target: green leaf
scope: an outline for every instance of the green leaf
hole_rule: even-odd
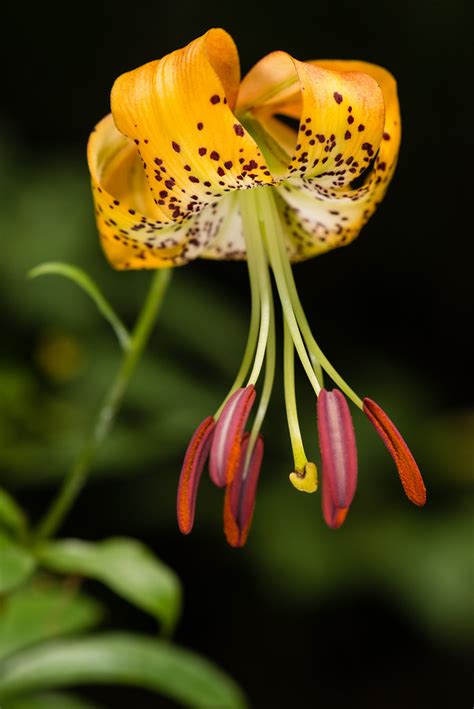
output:
[[[155,557],[142,543],[129,538],[113,538],[95,543],[72,539],[48,543],[39,549],[39,558],[42,564],[51,570],[61,573],[81,575],[101,581],[119,595],[157,618],[162,623],[165,630],[171,631],[176,623],[181,607],[181,588],[179,580],[172,570]]]
[[[73,586],[70,582],[59,584],[51,579],[42,579],[33,584],[18,590],[3,601],[0,612],[0,659],[40,641],[47,640],[64,634],[81,631],[95,626],[102,619],[102,608],[97,602],[79,592],[77,586]]]
[[[26,519],[21,509],[11,495],[7,493],[4,489],[0,488],[0,527],[20,538],[24,534],[26,527]]]
[[[35,562],[32,556],[28,552],[8,537],[0,532],[0,594],[7,592],[24,582],[32,572],[35,566]]]
[[[61,275],[73,281],[89,295],[96,305],[99,311],[109,323],[113,329],[118,339],[121,346],[124,350],[128,350],[130,343],[130,334],[110,304],[94,282],[83,270],[70,264],[59,262],[47,262],[37,266],[28,272],[28,277],[33,279],[39,276],[52,274]]]
[[[54,641],[23,652],[0,664],[0,699],[37,691],[86,684],[120,684],[141,687],[164,695],[180,702],[185,706],[206,709],[242,709],[246,703],[241,691],[232,679],[210,662],[192,652],[172,645],[167,642],[138,635],[115,633],[107,633],[88,638]]]
[[[31,696],[15,698],[8,700],[1,705],[1,709],[100,709],[99,705],[76,697],[70,694],[64,693],[47,693]]]

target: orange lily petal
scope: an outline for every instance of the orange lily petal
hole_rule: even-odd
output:
[[[272,140],[280,147],[278,167],[284,182],[276,189],[281,198],[280,206],[287,228],[289,254],[293,261],[302,260],[349,242],[356,237],[383,197],[394,170],[400,141],[400,120],[395,81],[389,73],[380,67],[362,62],[324,60],[303,64],[280,51],[263,58],[243,80],[237,109],[244,115],[250,115],[268,137],[267,150],[272,148]],[[293,131],[294,151],[291,150],[291,136],[279,116],[285,116],[299,120],[299,130]],[[286,167],[281,157],[286,154]],[[275,165],[268,156],[272,169]]]
[[[167,193],[160,208],[174,221],[181,222],[229,191],[238,188],[272,183],[272,177],[257,145],[233,113],[240,77],[238,54],[232,38],[223,30],[212,29],[186,47],[120,76],[115,83],[111,95],[112,112],[118,129],[135,143],[145,164],[148,184],[158,203],[163,188]]]
[[[134,268],[157,268],[173,266],[186,261],[182,256],[187,240],[186,230],[176,230],[176,226],[154,205],[145,186],[141,167],[135,149],[115,128],[111,114],[102,120],[91,135],[88,145],[88,161],[91,174],[97,225],[103,248],[111,264],[117,269]]]

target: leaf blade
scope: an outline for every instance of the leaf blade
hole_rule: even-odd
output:
[[[19,654],[0,665],[0,696],[2,700],[25,693],[86,684],[115,684],[137,686],[162,694],[180,702],[185,706],[206,709],[244,709],[247,705],[241,690],[231,678],[207,660],[190,651],[157,639],[124,633],[105,633],[92,637],[81,639],[54,641]]]
[[[82,631],[94,627],[101,619],[103,614],[101,605],[91,598],[79,592],[77,588],[68,583],[58,584],[49,579],[43,579],[18,590],[4,600],[0,614],[0,660],[31,645],[65,634]]]
[[[98,542],[88,542],[73,539],[50,542],[39,549],[39,559],[44,566],[55,572],[81,575],[101,581],[119,595],[155,617],[168,632],[172,630],[179,616],[181,605],[181,586],[179,580],[172,570],[151,553],[144,545],[134,539],[123,537],[117,537]]]
[[[22,583],[28,578],[35,568],[35,561],[28,551],[12,540],[7,536],[0,532],[0,594],[6,593]]]
[[[121,346],[124,351],[128,351],[130,344],[130,335],[127,329],[120,319],[111,305],[99,289],[90,276],[81,269],[68,263],[60,262],[45,262],[35,267],[28,272],[28,278],[33,279],[43,275],[60,275],[72,281],[88,294],[95,304],[99,311],[109,323],[114,331]]]

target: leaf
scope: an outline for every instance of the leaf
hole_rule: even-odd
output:
[[[21,509],[11,495],[7,493],[4,489],[0,488],[0,527],[20,538],[24,534],[26,527],[26,519]]]
[[[102,616],[102,608],[98,603],[87,596],[78,592],[78,588],[70,583],[59,584],[49,579],[38,581],[27,587],[20,589],[5,599],[0,610],[0,659],[37,642],[50,639],[61,635],[91,628],[99,622]]]
[[[231,678],[207,660],[190,651],[172,645],[167,642],[139,635],[116,633],[106,633],[87,638],[54,641],[23,652],[0,664],[0,700],[25,693],[84,684],[119,684],[141,687],[164,695],[180,702],[185,706],[206,709],[243,709],[246,705],[242,692]]]
[[[100,312],[112,327],[123,350],[127,350],[130,345],[130,334],[110,304],[94,282],[83,270],[70,264],[59,262],[46,262],[37,266],[28,272],[28,277],[33,279],[39,276],[55,274],[63,276],[71,280],[75,283],[91,297]]]
[[[32,572],[35,566],[35,562],[29,552],[0,532],[0,594],[7,592],[24,582]]]
[[[172,570],[155,557],[142,543],[129,538],[112,538],[101,542],[92,543],[74,539],[57,541],[42,546],[39,552],[39,558],[42,564],[51,570],[67,574],[77,574],[101,581],[119,595],[152,615],[162,622],[164,630],[172,631],[179,615],[181,604],[181,588],[179,580]]]
[[[7,701],[2,704],[1,709],[100,709],[99,705],[76,697],[70,694],[62,693],[49,693],[23,697],[15,698]]]

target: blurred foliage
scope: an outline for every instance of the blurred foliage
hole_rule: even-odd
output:
[[[117,367],[120,354],[115,338],[86,295],[76,285],[59,278],[26,281],[27,271],[47,259],[68,261],[90,273],[127,324],[132,323],[144,295],[149,274],[111,272],[101,254],[95,233],[86,170],[59,159],[32,165],[0,146],[0,229],[4,251],[0,269],[0,289],[5,313],[0,361],[0,484],[9,491],[0,491],[0,591],[19,589],[0,603],[0,643],[5,691],[4,709],[92,709],[94,703],[61,693],[42,693],[86,681],[136,682],[188,704],[183,683],[166,686],[162,649],[173,648],[166,662],[183,662],[182,671],[189,672],[189,687],[206,697],[189,705],[212,707],[209,691],[229,692],[235,707],[243,701],[232,682],[211,667],[206,691],[204,661],[151,637],[101,634],[89,639],[63,638],[98,625],[104,610],[83,591],[79,576],[100,582],[160,620],[174,625],[179,607],[179,587],[172,573],[146,549],[129,539],[123,550],[129,561],[105,559],[119,541],[109,540],[96,545],[67,539],[31,553],[21,546],[26,524],[10,493],[33,503],[46,498],[75,458],[97,405]],[[291,464],[281,388],[278,382],[265,426],[266,452],[254,524],[246,552],[234,557],[235,571],[254,575],[262,602],[277,609],[308,611],[334,597],[373,594],[385,599],[435,643],[449,648],[469,644],[474,629],[469,574],[472,567],[472,512],[471,493],[474,453],[474,410],[441,408],[435,384],[421,372],[402,370],[382,352],[366,353],[361,342],[345,358],[351,369],[351,383],[381,401],[402,429],[422,464],[428,489],[428,506],[421,511],[405,505],[390,458],[366,421],[355,415],[360,457],[360,490],[345,527],[336,533],[322,526],[318,496],[299,495],[286,481]],[[238,287],[231,280],[224,289],[216,264],[196,264],[176,272],[158,327],[127,394],[123,412],[95,462],[87,508],[78,506],[84,520],[97,519],[96,526],[138,535],[176,535],[174,515],[175,483],[185,445],[197,422],[216,409],[233,378],[245,341],[248,303],[236,294],[247,283],[244,265],[233,265]],[[194,549],[198,555],[222,535],[218,493],[203,483],[198,504]],[[314,397],[298,379],[300,419],[310,453],[316,460]],[[30,579],[38,559],[47,569],[66,575],[66,581],[47,575]],[[21,683],[34,694],[27,698],[12,697]],[[93,497],[99,483],[107,486],[107,510],[100,495]]]

